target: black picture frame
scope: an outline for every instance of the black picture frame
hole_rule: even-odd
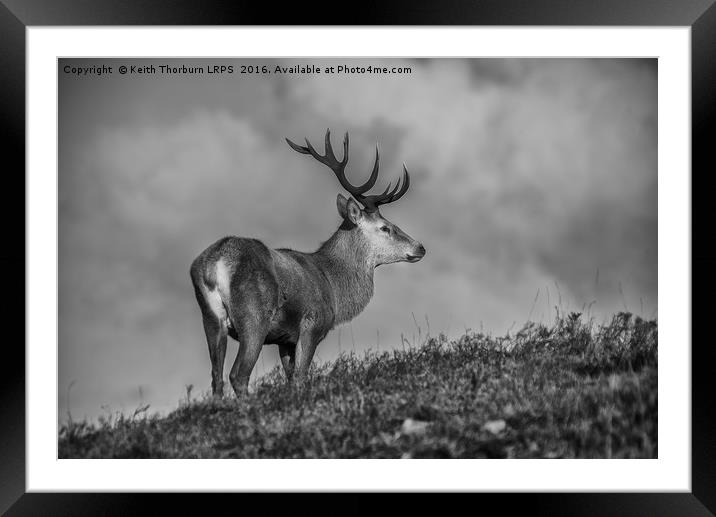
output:
[[[4,340],[0,386],[0,511],[12,515],[87,515],[140,514],[152,511],[149,503],[161,497],[165,506],[167,495],[135,494],[97,494],[25,493],[25,353],[18,343],[25,340],[25,302],[16,294],[24,291],[26,277],[25,228],[25,29],[32,26],[95,25],[345,25],[348,20],[355,25],[450,25],[691,26],[692,118],[692,493],[527,494],[477,494],[452,497],[471,499],[468,505],[497,506],[502,514],[529,508],[530,515],[716,515],[716,425],[711,398],[716,380],[715,346],[709,341],[707,321],[716,307],[716,253],[709,251],[709,230],[713,219],[707,197],[711,195],[710,179],[716,169],[710,148],[716,102],[716,7],[713,0],[529,0],[381,1],[371,0],[347,7],[351,15],[342,14],[337,4],[295,2],[278,7],[269,3],[221,0],[144,2],[137,0],[1,0],[0,5],[0,68],[2,75],[0,118],[5,146],[3,168],[3,250],[1,256],[5,293],[0,302],[5,331],[13,330],[20,334]],[[267,495],[227,494],[212,496],[211,503],[239,504],[247,510],[256,503],[275,509],[276,500]],[[345,513],[364,513],[383,503],[353,494],[350,503],[340,503]],[[323,495],[296,494],[284,503],[294,507],[321,496],[319,508],[330,508]],[[403,512],[427,508],[424,497],[416,495],[401,502]],[[183,513],[194,513],[187,495],[173,494],[171,502]],[[205,511],[207,495],[201,495],[199,504]]]

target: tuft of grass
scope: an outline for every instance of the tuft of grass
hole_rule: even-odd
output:
[[[287,384],[279,367],[262,377],[251,394],[243,398],[192,400],[189,386],[185,402],[167,416],[148,415],[145,407],[131,416],[118,415],[101,419],[98,425],[71,421],[61,427],[59,437],[59,458],[657,458],[657,323],[624,313],[616,314],[608,324],[598,325],[576,313],[559,316],[551,327],[530,322],[514,334],[497,338],[471,331],[451,342],[443,335],[423,340],[415,347],[402,338],[401,349],[383,353],[343,354],[333,362],[313,367],[306,385],[298,389]]]

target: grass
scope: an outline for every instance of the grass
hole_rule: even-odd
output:
[[[427,339],[419,346],[364,356],[342,355],[335,361],[313,368],[307,385],[300,389],[290,387],[278,367],[260,379],[252,394],[244,398],[187,400],[164,418],[141,410],[133,415],[102,419],[97,425],[70,421],[59,429],[59,458],[628,458],[657,458],[657,323],[619,312],[608,324],[598,325],[574,313],[558,318],[551,327],[528,322],[518,333],[498,338],[470,331],[454,342],[442,336]]]

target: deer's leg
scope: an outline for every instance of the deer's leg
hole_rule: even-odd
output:
[[[288,382],[291,382],[294,372],[295,367],[296,349],[296,345],[279,345],[279,353],[282,365],[286,374]]]
[[[302,322],[299,339],[295,351],[295,367],[293,380],[296,385],[300,385],[304,383],[307,377],[314,354],[318,343],[317,334],[312,324],[308,321]]]
[[[211,314],[205,314],[203,317],[204,328],[208,346],[212,369],[212,395],[219,398],[223,396],[223,368],[225,360],[227,341],[227,326],[225,322],[220,320]]]
[[[201,279],[201,272],[197,269],[192,269],[192,280],[194,284],[196,298],[200,308],[211,362],[212,392],[215,397],[223,397],[223,371],[227,340],[227,329],[226,313],[218,293],[214,290],[209,290],[203,283]]]
[[[239,350],[230,372],[230,382],[237,396],[241,396],[247,393],[250,376],[258,359],[268,333],[271,312],[268,308],[270,303],[263,289],[255,289],[251,286],[246,286],[244,290],[245,294],[241,304],[238,304],[232,308],[231,317],[232,325],[235,330],[239,343]]]
[[[235,274],[230,283],[232,303],[229,309],[232,326],[240,343],[238,353],[230,372],[230,381],[237,396],[241,396],[247,393],[251,373],[257,361],[269,331],[272,319],[277,308],[278,298],[278,286],[272,267],[258,268],[250,272],[246,276]],[[248,263],[252,268],[256,265]]]
[[[248,391],[248,386],[251,374],[260,354],[265,336],[258,333],[253,332],[249,333],[239,333],[239,339],[240,343],[238,353],[231,369],[229,378],[234,391],[238,397],[245,395]]]

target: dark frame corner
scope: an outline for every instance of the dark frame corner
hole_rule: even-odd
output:
[[[699,282],[692,282],[692,434],[692,492],[688,494],[472,494],[470,504],[496,503],[503,514],[528,506],[532,515],[716,515],[716,425],[711,398],[716,376],[716,354],[704,323],[716,310],[716,256],[703,238],[711,225],[711,207],[705,203],[713,190],[708,180],[716,169],[710,150],[716,111],[716,7],[713,0],[606,0],[602,2],[576,0],[566,3],[555,0],[454,0],[437,6],[425,0],[362,3],[351,22],[360,25],[569,25],[691,26],[692,36],[692,274]],[[147,5],[141,1],[81,0],[0,0],[0,69],[3,74],[0,117],[9,162],[2,180],[13,184],[1,205],[4,221],[17,221],[19,213],[25,214],[25,177],[17,171],[25,171],[25,28],[33,25],[253,25],[270,24],[345,25],[335,11],[314,4],[308,11],[302,2],[278,11],[265,3],[175,0]],[[17,339],[5,340],[0,410],[2,414],[0,449],[0,512],[15,515],[139,514],[147,512],[148,499],[166,504],[166,496],[127,494],[25,494],[25,350],[12,343],[24,342],[24,304],[15,296],[4,296],[0,302],[6,329],[21,329]],[[0,259],[5,270],[18,272],[5,278],[5,287],[11,292],[24,292],[27,272],[25,258],[25,223],[4,226],[5,243]],[[355,494],[349,507],[355,513],[375,506]],[[425,509],[425,498],[413,495],[408,503],[400,502],[405,510]],[[219,500],[242,498],[242,506],[262,495],[220,495]],[[178,494],[172,498],[186,514],[188,496]],[[313,497],[305,494],[294,496],[293,501]]]

